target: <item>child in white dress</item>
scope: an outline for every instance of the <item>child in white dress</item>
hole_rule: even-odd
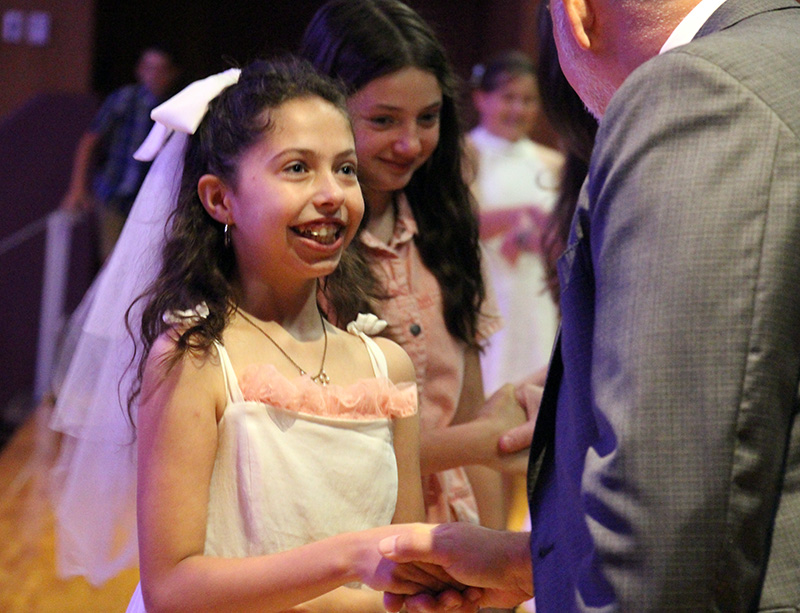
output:
[[[494,56],[488,63],[475,67],[473,99],[481,123],[469,133],[475,175],[472,188],[479,206],[482,242],[489,277],[494,285],[505,329],[491,337],[481,358],[486,391],[491,393],[507,382],[517,382],[547,366],[558,323],[557,307],[547,289],[541,239],[557,196],[563,156],[560,152],[533,141],[529,136],[536,124],[538,100],[535,66],[528,56],[518,51],[507,51]]]
[[[359,588],[362,581],[380,589],[378,541],[394,532],[390,522],[419,520],[424,516],[420,486],[418,428],[413,364],[400,346],[384,338],[370,339],[364,332],[380,332],[382,323],[373,316],[361,316],[344,332],[326,322],[317,306],[318,291],[330,299],[359,280],[349,278],[343,250],[355,234],[363,213],[352,131],[339,88],[303,62],[261,62],[205,80],[153,113],[156,121],[188,133],[181,182],[163,250],[160,274],[142,297],[141,340],[143,351],[131,400],[137,411],[138,479],[138,529],[141,581],[128,611],[281,611],[306,603],[301,610],[383,612],[381,593]],[[200,107],[197,121],[193,124],[187,106]]]

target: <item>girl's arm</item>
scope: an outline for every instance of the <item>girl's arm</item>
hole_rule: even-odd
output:
[[[394,424],[394,447],[398,470],[398,498],[393,523],[403,523],[424,521],[425,515],[421,484],[420,461],[420,436],[419,417],[418,413],[413,416],[397,419]],[[406,352],[397,344],[387,338],[375,338],[387,359],[388,372],[390,379],[396,384],[415,382],[416,378],[413,363]]]
[[[201,358],[186,356],[168,371],[163,361],[174,346],[169,338],[163,337],[153,346],[146,370],[138,419],[138,509],[141,577],[145,604],[150,613],[165,611],[281,611],[314,598],[352,581],[365,581],[378,588],[390,578],[380,576],[378,542],[401,529],[391,526],[355,533],[343,534],[274,555],[235,559],[203,556],[210,480],[217,446],[217,421],[225,402],[224,386],[218,360],[212,356]],[[419,584],[406,582],[407,590],[419,589]],[[418,580],[428,582],[432,579],[421,576]]]
[[[479,352],[475,349],[469,349],[466,355],[465,376],[460,401],[452,424],[446,428],[431,429],[421,433],[421,474],[429,474],[456,467],[478,465],[509,473],[524,474],[527,468],[527,449],[513,454],[502,454],[498,448],[498,441],[505,432],[526,422],[527,414],[516,399],[513,386],[509,385],[503,387],[490,397],[488,401],[484,401]]]
[[[469,462],[463,462],[476,500],[481,524],[494,529],[505,529],[507,514],[503,481],[503,477],[501,473],[486,466]],[[465,355],[465,363],[464,382],[454,418],[454,423],[463,425],[475,422],[485,401],[479,351],[475,348],[469,348]],[[485,440],[491,441],[493,437]]]
[[[508,208],[488,210],[482,210],[479,215],[480,224],[480,235],[483,240],[488,239],[501,234],[505,234],[512,231],[519,230],[527,212],[527,208],[519,207],[510,207]]]

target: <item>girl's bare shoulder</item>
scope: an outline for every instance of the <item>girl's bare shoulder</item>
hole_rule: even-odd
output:
[[[161,334],[154,342],[148,354],[142,378],[142,395],[144,401],[152,394],[169,389],[174,394],[185,390],[218,404],[224,396],[224,379],[221,368],[219,353],[214,345],[201,349],[192,347],[181,350],[178,333],[173,329],[169,329]]]
[[[416,378],[414,366],[410,357],[401,345],[390,339],[383,337],[375,337],[374,339],[386,357],[389,377],[394,383],[409,382],[415,382]]]

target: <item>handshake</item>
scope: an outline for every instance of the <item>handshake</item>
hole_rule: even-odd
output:
[[[533,597],[533,585],[528,533],[498,531],[463,522],[437,525],[421,524],[396,525],[389,527],[395,533],[379,539],[378,548],[381,557],[376,564],[359,572],[361,580],[374,589],[384,591],[384,604],[387,611],[397,612],[404,608],[411,613],[436,613],[446,611],[474,612],[486,607],[499,608],[511,608]]]

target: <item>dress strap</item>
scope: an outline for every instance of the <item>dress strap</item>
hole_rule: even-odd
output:
[[[359,314],[356,320],[351,322],[347,326],[347,332],[361,338],[367,349],[375,376],[380,377],[388,378],[388,367],[385,355],[378,345],[368,334],[378,334],[386,327],[387,323],[373,314]]]
[[[364,333],[361,332],[357,335],[361,338],[365,345],[369,354],[375,376],[388,378],[388,367],[385,355],[376,342]]]
[[[222,343],[215,341],[214,345],[217,351],[222,369],[228,402],[233,403],[244,402],[244,396],[241,390],[235,373],[227,351]]]

